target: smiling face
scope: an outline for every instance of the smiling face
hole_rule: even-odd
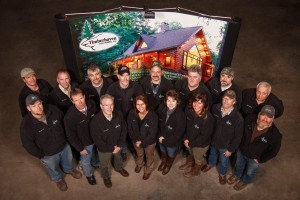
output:
[[[112,115],[114,108],[114,101],[112,99],[108,98],[103,98],[105,99],[102,99],[100,106],[102,111],[104,115],[108,116]]]
[[[32,74],[28,75],[26,77],[22,78],[25,84],[29,87],[33,87],[37,85],[37,79],[35,74]]]
[[[257,120],[257,128],[260,130],[262,130],[266,128],[270,127],[274,119],[275,118],[271,118],[266,115],[260,114],[259,113]]]
[[[232,84],[233,78],[232,76],[228,76],[227,74],[221,74],[220,77],[220,82],[221,86],[226,87],[226,86],[230,86]]]
[[[139,113],[143,113],[147,111],[146,108],[146,104],[141,100],[137,100],[136,103],[136,108]]]
[[[194,110],[197,115],[200,115],[204,107],[204,105],[202,101],[200,100],[196,101],[195,100],[192,104]]]
[[[100,69],[98,68],[96,69],[92,71],[93,70],[88,70],[87,73],[88,73],[88,77],[94,86],[99,86],[102,82],[102,78],[101,74],[102,76]]]
[[[156,66],[155,66],[150,69],[150,73],[151,81],[155,84],[156,84],[160,83],[162,75],[162,71],[160,67]]]
[[[85,96],[81,93],[73,95],[72,94],[71,100],[72,98],[72,102],[78,110],[83,110],[86,106]]]
[[[128,73],[124,73],[121,75],[118,74],[119,83],[122,89],[123,88],[127,88],[129,85],[130,79],[130,75]]]
[[[196,88],[198,87],[201,80],[201,76],[196,72],[188,72],[188,86],[192,88]]]
[[[178,103],[176,99],[172,97],[168,96],[166,102],[166,106],[167,104],[168,109],[172,110],[172,109],[176,108],[176,107]]]
[[[57,77],[57,81],[59,85],[63,87],[64,89],[68,89],[70,86],[70,77],[68,73],[64,72],[59,72],[61,73],[58,73]]]
[[[34,117],[39,118],[40,118],[44,115],[44,111],[42,101],[39,100],[37,101],[32,105],[28,105],[27,108],[31,113]]]
[[[236,102],[236,100],[234,99],[229,98],[228,96],[224,96],[222,99],[222,106],[224,110],[225,108],[225,110],[233,108],[233,107]]]
[[[257,87],[256,92],[256,99],[259,104],[264,102],[266,100],[270,93],[270,88],[262,85],[261,85]]]

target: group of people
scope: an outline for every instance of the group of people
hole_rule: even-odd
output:
[[[87,73],[88,79],[79,85],[71,80],[68,71],[64,69],[57,71],[57,85],[54,89],[46,80],[37,79],[35,71],[31,68],[22,68],[21,77],[25,84],[19,96],[19,103],[23,119],[20,129],[22,143],[25,149],[32,155],[40,159],[47,169],[52,179],[61,191],[67,191],[67,185],[63,178],[59,165],[64,172],[78,179],[82,176],[81,172],[75,169],[72,163],[72,156],[77,152],[79,156],[79,163],[89,184],[93,185],[97,183],[93,174],[94,168],[99,168],[105,186],[111,188],[112,184],[109,171],[109,164],[111,160],[116,171],[126,178],[130,175],[123,166],[127,158],[128,149],[134,154],[136,165],[134,171],[139,174],[143,168],[144,173],[142,177],[146,181],[154,170],[154,162],[155,148],[159,147],[161,160],[158,169],[163,175],[168,174],[174,162],[176,156],[181,149],[188,155],[185,163],[179,167],[185,177],[197,176],[201,172],[207,172],[218,164],[219,184],[234,184],[234,190],[241,190],[253,181],[260,164],[265,162],[276,156],[281,146],[281,134],[273,122],[274,119],[281,116],[284,108],[281,100],[271,92],[271,85],[266,82],[260,82],[256,88],[252,88],[241,91],[233,81],[235,72],[229,67],[223,68],[219,77],[212,78],[206,85],[201,81],[202,71],[200,65],[193,65],[188,68],[187,78],[179,79],[173,83],[162,75],[162,64],[158,61],[153,61],[149,69],[150,75],[137,82],[131,82],[130,77],[130,69],[126,66],[119,66],[117,75],[118,81],[114,82],[110,79],[102,76],[100,66],[96,63],[92,63],[88,66]],[[236,156],[236,160],[232,176],[226,177],[229,166],[229,158]]]

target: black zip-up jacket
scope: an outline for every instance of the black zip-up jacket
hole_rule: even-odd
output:
[[[277,155],[280,149],[281,145],[282,136],[281,134],[275,125],[276,124],[272,124],[269,128],[267,132],[257,137],[251,142],[252,135],[256,124],[256,118],[253,119],[252,117],[247,117],[245,120],[245,126],[243,138],[241,144],[239,148],[243,155],[244,155],[251,159],[257,159],[259,163],[264,163],[271,159]]]
[[[62,92],[58,85],[50,92],[50,93],[48,97],[48,103],[56,106],[65,114],[67,111],[73,104],[71,100],[66,94]],[[79,86],[78,85],[76,82],[72,82],[71,85],[71,90]]]
[[[100,107],[100,97],[105,94],[106,94],[108,87],[114,82],[109,78],[102,77],[103,81],[103,85],[101,89],[100,96],[99,95],[97,91],[93,86],[91,81],[89,80],[84,81],[79,87],[84,93],[86,98],[94,101],[97,109],[97,113],[101,110]]]
[[[162,139],[162,144],[168,147],[177,147],[182,144],[185,131],[186,127],[186,116],[182,109],[178,106],[176,108],[173,112],[169,117],[169,118],[166,123],[167,111],[167,107],[165,104],[161,104],[158,109],[159,125],[159,129],[158,138],[162,136],[166,139]]]
[[[143,88],[143,90],[148,99],[149,105],[152,110],[156,110],[158,108],[159,104],[163,103],[166,91],[173,88],[173,85],[171,81],[167,79],[162,76],[161,81],[158,87],[159,87],[156,94],[154,95],[152,88],[151,77],[149,76],[147,76],[140,81],[140,83]]]
[[[115,108],[121,112],[125,120],[126,119],[129,112],[133,107],[133,99],[134,99],[136,95],[144,93],[143,92],[141,85],[139,83],[130,81],[129,86],[125,89],[121,88],[119,82],[115,82],[112,84],[110,86],[107,91],[107,94],[109,94],[113,96],[114,98],[114,102]]]
[[[215,120],[211,114],[212,113],[208,112],[206,117],[205,118],[201,116],[201,117],[196,116],[194,111],[191,109],[187,108],[185,111],[187,119],[186,128],[186,132],[185,139],[189,140],[189,147],[191,148],[195,147],[199,147],[203,148],[208,146],[209,145],[210,145],[214,129],[215,124]]]
[[[44,109],[47,121],[47,124],[39,121],[29,113],[24,117],[20,127],[20,134],[23,147],[28,151],[28,153],[40,159],[46,156],[51,156],[60,152],[64,148],[66,144],[66,140],[65,135],[63,124],[63,113],[56,107],[52,105],[44,106]]]
[[[221,108],[221,104],[215,104],[212,109],[212,113],[216,121],[216,125],[211,145],[219,149],[226,149],[231,152],[233,152],[237,149],[240,144],[243,134],[243,126],[244,120],[242,116],[239,111],[235,108],[233,110],[230,114],[225,116],[222,119]]]
[[[91,119],[95,116],[96,112],[96,107],[94,101],[90,100],[86,100],[87,110],[87,115],[85,115],[76,108],[75,105],[69,108],[64,118],[64,121],[67,138],[71,145],[79,152],[81,152],[85,147],[86,146],[93,144],[92,138],[91,138],[89,126]]]
[[[39,92],[32,91],[27,85],[24,86],[21,91],[19,95],[19,105],[21,112],[22,117],[25,117],[28,112],[25,101],[26,97],[30,94],[35,94],[39,96],[45,106],[48,102],[48,96],[52,89],[53,89],[52,87],[46,80],[42,79],[37,79],[37,84],[39,87]]]
[[[105,116],[104,117],[103,112],[100,112],[93,117],[90,124],[90,130],[91,136],[95,144],[100,152],[106,152],[106,153],[110,152],[110,153],[114,151],[114,147],[116,146],[121,147],[124,145],[126,136],[127,134],[127,125],[120,112],[114,111],[113,116],[111,121],[107,120]]]
[[[257,117],[258,114],[261,110],[264,105],[272,105],[275,109],[275,118],[277,118],[281,116],[283,114],[284,110],[283,102],[277,97],[272,93],[270,93],[270,94],[264,102],[258,105],[256,99],[256,88],[247,88],[249,89],[245,89],[242,91],[243,99],[241,111],[244,116],[245,117],[250,114],[254,114]]]
[[[181,108],[185,109],[185,108],[188,103],[188,102],[193,95],[195,93],[207,94],[208,98],[209,107],[211,107],[212,103],[212,97],[210,92],[203,82],[200,82],[199,86],[194,90],[190,91],[188,86],[188,82],[187,79],[180,79],[175,82],[175,89],[179,92],[181,99],[181,105],[180,103]]]
[[[240,110],[242,102],[242,93],[241,91],[233,81],[231,87],[226,90],[222,91],[221,88],[220,79],[218,78],[213,78],[207,83],[207,87],[210,91],[212,96],[213,105],[214,104],[222,103],[222,98],[224,94],[227,90],[231,90],[235,91],[237,98],[236,97],[237,103],[236,101],[235,108],[236,106],[238,110]]]
[[[157,139],[158,125],[158,118],[157,114],[153,111],[150,110],[147,114],[143,120],[143,122],[140,127],[138,120],[139,121],[140,119],[138,115],[135,111],[133,108],[129,113],[127,122],[128,126],[128,132],[130,137],[134,144],[137,141],[142,141],[141,146],[142,148],[146,148],[147,146],[155,143]]]

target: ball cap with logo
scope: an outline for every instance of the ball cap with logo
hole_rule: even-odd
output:
[[[36,74],[34,70],[31,68],[23,68],[20,73],[21,78],[24,78],[32,74]]]
[[[263,106],[260,113],[261,115],[265,115],[269,117],[270,118],[274,118],[275,114],[275,108],[273,106],[269,105],[264,105],[266,106]]]
[[[25,100],[26,106],[33,105],[35,102],[40,101],[41,101],[41,100],[38,95],[34,94],[29,94],[26,98]]]
[[[128,67],[126,66],[119,66],[118,70],[118,74],[122,76],[124,73],[128,73],[130,76],[130,71]]]

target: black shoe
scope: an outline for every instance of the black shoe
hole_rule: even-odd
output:
[[[116,172],[120,173],[123,177],[128,177],[129,175],[129,173],[124,169],[121,170]]]
[[[96,166],[91,164],[92,167],[96,169],[100,168],[99,167],[99,165]]]
[[[95,177],[93,175],[90,177],[86,177],[88,181],[89,184],[92,185],[96,185],[97,184],[96,181]]]
[[[127,153],[121,153],[122,160],[124,163],[127,159]]]
[[[111,178],[106,178],[108,179],[104,179],[103,178],[104,184],[107,188],[111,188],[112,187],[112,183],[110,179]]]

